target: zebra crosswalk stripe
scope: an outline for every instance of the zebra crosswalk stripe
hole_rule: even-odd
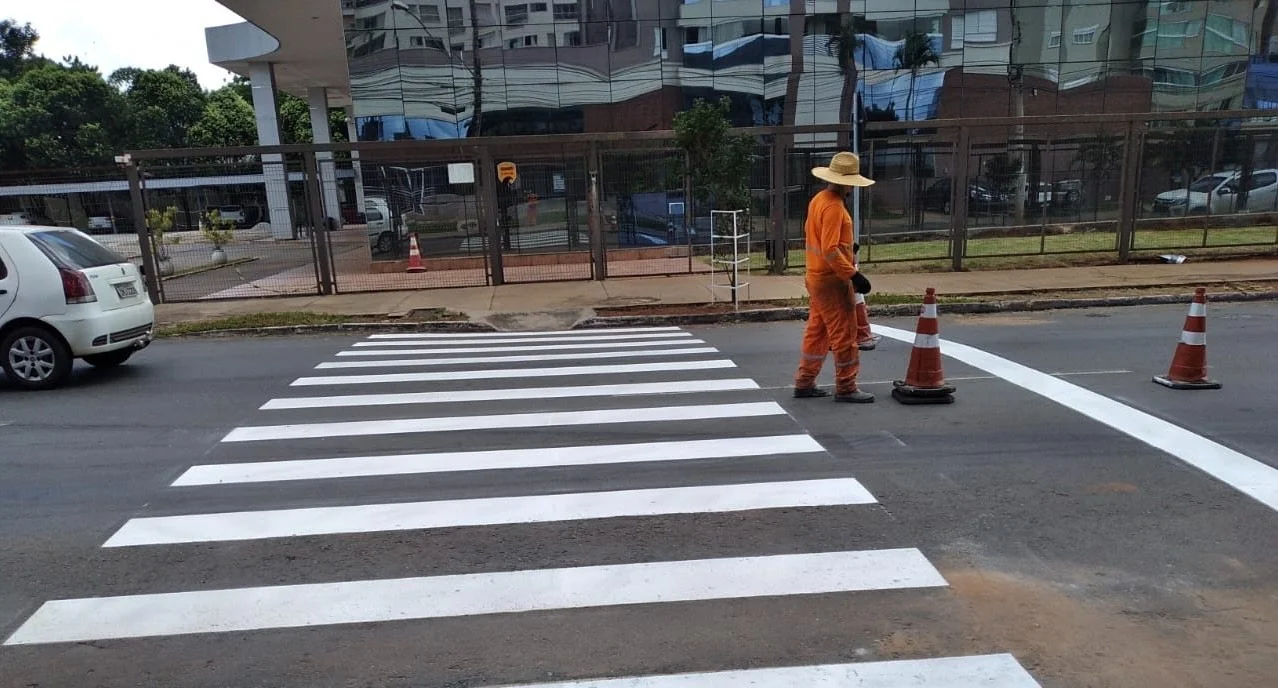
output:
[[[718,513],[783,508],[862,505],[875,503],[874,497],[854,478],[826,479],[508,497],[254,511],[138,518],[129,520],[103,546],[112,547],[245,540],[407,530],[701,513]]]
[[[623,564],[505,572],[257,587],[47,601],[5,642],[6,646],[315,626],[627,605],[947,586],[946,581],[917,549],[906,548]]]
[[[821,453],[826,450],[807,433],[752,437],[736,437],[695,440],[573,446],[563,446],[492,450],[284,460],[198,465],[191,467],[172,483],[174,487],[285,481],[335,479],[357,477],[491,470],[527,469],[560,466],[584,466],[652,462],[668,462]]]
[[[735,368],[735,363],[729,360],[699,360],[586,366],[569,366],[538,368],[484,369],[455,371],[352,375],[340,375],[303,377],[293,381],[292,386],[313,386],[448,381],[483,379],[509,379],[513,378],[627,374],[640,373],[709,370]]]

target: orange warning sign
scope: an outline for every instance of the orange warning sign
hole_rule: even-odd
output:
[[[500,182],[514,182],[517,178],[517,168],[514,162],[502,162],[497,165],[497,175]]]

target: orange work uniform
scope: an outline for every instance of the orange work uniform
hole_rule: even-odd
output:
[[[809,295],[810,308],[802,343],[802,354],[795,380],[795,389],[809,389],[814,387],[828,352],[833,351],[834,357],[836,394],[848,394],[857,391],[856,379],[859,372],[859,351],[856,340],[855,304],[850,281],[857,270],[852,259],[852,221],[842,197],[828,188],[815,195],[810,202],[805,227],[806,253],[806,284]]]

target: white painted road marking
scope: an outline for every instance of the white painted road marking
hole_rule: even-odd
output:
[[[624,384],[455,391],[283,398],[271,399],[259,410],[275,410],[441,403],[482,402],[536,399],[694,393],[751,390],[759,389],[757,383],[749,378],[698,380]]]
[[[947,586],[946,581],[917,549],[894,549],[612,565],[490,573],[214,590],[47,601],[5,642],[8,646],[170,635],[243,631],[594,607]]]
[[[381,339],[454,339],[508,337],[517,337],[538,338],[548,336],[566,335],[577,336],[590,336],[605,333],[614,333],[627,334],[634,333],[679,332],[681,328],[673,326],[655,327],[601,328],[578,330],[541,331],[531,332],[476,332],[372,334],[367,338],[372,340]]]
[[[948,340],[943,340],[942,353],[966,364],[995,375],[1017,386],[1042,396],[1180,459],[1248,495],[1272,509],[1278,511],[1278,469],[1176,425],[1109,398],[1053,376],[987,352]],[[913,341],[914,333],[890,327],[875,326],[875,331],[898,341]]]
[[[658,349],[599,352],[584,352],[561,354],[534,354],[530,355],[435,358],[427,358],[326,362],[316,365],[317,370],[332,369],[462,365],[469,364],[534,362],[538,361],[583,360],[647,357],[676,356],[719,353],[715,347],[696,347],[694,348]]]
[[[223,438],[222,442],[244,442],[270,440],[303,439],[456,431],[590,425],[755,417],[786,414],[785,410],[774,402],[612,409],[581,411],[424,418],[240,427],[233,430]]]
[[[125,523],[103,546],[118,547],[262,539],[426,529],[704,513],[719,513],[771,509],[874,504],[876,499],[854,478],[844,478],[559,494],[271,510],[134,518]]]
[[[487,346],[468,348],[387,349],[365,349],[337,352],[338,357],[353,357],[423,355],[451,355],[461,353],[496,353],[542,351],[587,350],[697,345],[706,344],[703,339],[682,339],[633,342],[603,342],[580,344],[563,344],[520,346]]]
[[[825,449],[808,434],[700,440],[459,452],[429,453],[201,465],[193,466],[173,482],[171,486],[190,486],[450,472],[676,461],[817,453],[823,453]]]
[[[546,377],[705,370],[735,368],[736,364],[729,360],[698,360],[627,364],[533,368],[486,369],[452,371],[303,377],[294,381],[290,386],[316,386],[466,380],[483,380],[534,377]]]
[[[502,687],[507,688],[1042,688],[1010,653],[988,655],[788,667],[586,680]]]
[[[467,345],[482,346],[497,343],[510,344],[536,342],[571,342],[594,341],[645,340],[680,338],[691,338],[693,334],[686,332],[670,332],[667,333],[576,336],[568,337],[545,337],[532,340],[517,337],[505,338],[442,340],[425,340],[421,339],[405,340],[381,340],[356,342],[353,347],[381,347],[435,345]]]

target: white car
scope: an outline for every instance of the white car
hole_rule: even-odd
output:
[[[74,228],[15,225],[0,227],[0,366],[13,383],[24,389],[47,389],[63,385],[70,376],[75,358],[97,367],[115,367],[152,342],[154,326],[154,307],[147,294],[142,274],[138,267]]]
[[[1246,207],[1238,208],[1238,200],[1242,177],[1240,172],[1225,171],[1201,177],[1193,182],[1186,188],[1174,189],[1158,194],[1153,201],[1152,209],[1155,214],[1174,215],[1227,214],[1238,212],[1260,212],[1274,209],[1278,199],[1278,169],[1262,169],[1251,172]]]

